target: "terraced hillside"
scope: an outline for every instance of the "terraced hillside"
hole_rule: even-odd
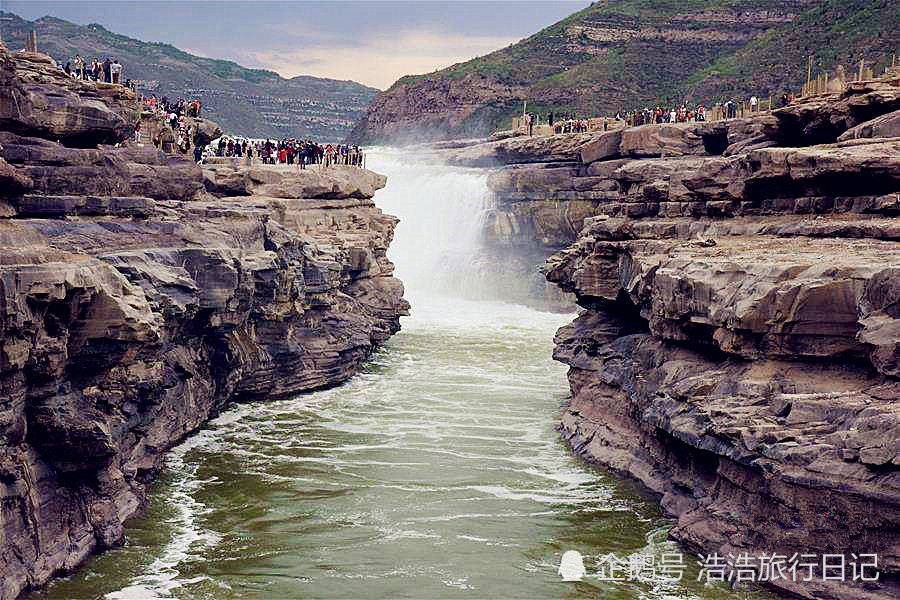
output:
[[[433,139],[478,136],[507,125],[510,117],[521,111],[524,100],[534,112],[576,112],[581,115],[598,115],[673,100],[700,100],[711,102],[728,97],[780,95],[783,91],[798,90],[805,78],[808,56],[815,55],[817,68],[829,68],[841,61],[849,67],[864,59],[870,64],[887,59],[898,48],[899,3],[884,0],[604,0],[590,6],[520,42],[480,58],[429,74],[404,77],[378,96],[349,138],[354,141],[368,143],[428,137]]]

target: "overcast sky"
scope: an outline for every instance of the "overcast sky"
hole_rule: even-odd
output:
[[[83,25],[96,22],[115,32],[146,41],[165,42],[192,53],[209,57],[231,59],[244,66],[270,68],[285,77],[305,75],[354,80],[383,90],[404,74],[423,74],[499,49],[526,37],[589,5],[589,0],[480,0],[458,1],[415,0],[399,1],[365,0],[350,1],[182,0],[175,2],[167,0],[76,0],[72,1],[0,0],[0,7],[31,21],[48,14]]]

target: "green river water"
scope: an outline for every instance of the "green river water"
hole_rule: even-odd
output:
[[[369,156],[369,167],[389,175],[389,186],[375,197],[384,211],[402,217],[391,253],[414,309],[401,330],[348,384],[283,402],[235,405],[169,454],[163,474],[153,486],[148,512],[128,523],[126,545],[92,559],[82,570],[31,598],[52,599],[133,599],[452,598],[764,599],[772,595],[698,583],[697,557],[683,553],[687,567],[681,582],[605,582],[590,576],[579,582],[565,582],[557,573],[563,551],[578,550],[591,574],[602,555],[660,555],[682,551],[664,538],[670,525],[655,500],[629,482],[606,475],[573,457],[554,430],[568,392],[564,366],[551,360],[553,333],[573,316],[544,313],[494,300],[461,299],[478,283],[478,275],[464,272],[466,249],[478,241],[478,214],[488,202],[484,173],[408,162],[403,156],[384,151]]]

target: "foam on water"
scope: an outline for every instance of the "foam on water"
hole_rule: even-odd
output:
[[[171,597],[172,591],[183,586],[199,583],[206,577],[185,578],[181,577],[178,567],[192,561],[202,560],[201,552],[216,545],[221,538],[218,534],[200,526],[198,522],[210,509],[194,499],[193,492],[202,486],[214,483],[214,478],[201,480],[196,477],[196,465],[185,462],[184,456],[190,449],[202,446],[215,434],[204,432],[191,438],[168,454],[164,466],[176,474],[171,495],[171,505],[176,514],[167,522],[172,532],[170,540],[150,565],[146,573],[132,580],[126,588],[104,595],[109,600],[147,600]]]

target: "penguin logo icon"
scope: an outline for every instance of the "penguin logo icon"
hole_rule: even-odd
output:
[[[562,554],[561,562],[557,573],[562,577],[563,581],[581,581],[582,577],[586,575],[586,570],[583,563],[582,555],[578,551],[570,550]]]

